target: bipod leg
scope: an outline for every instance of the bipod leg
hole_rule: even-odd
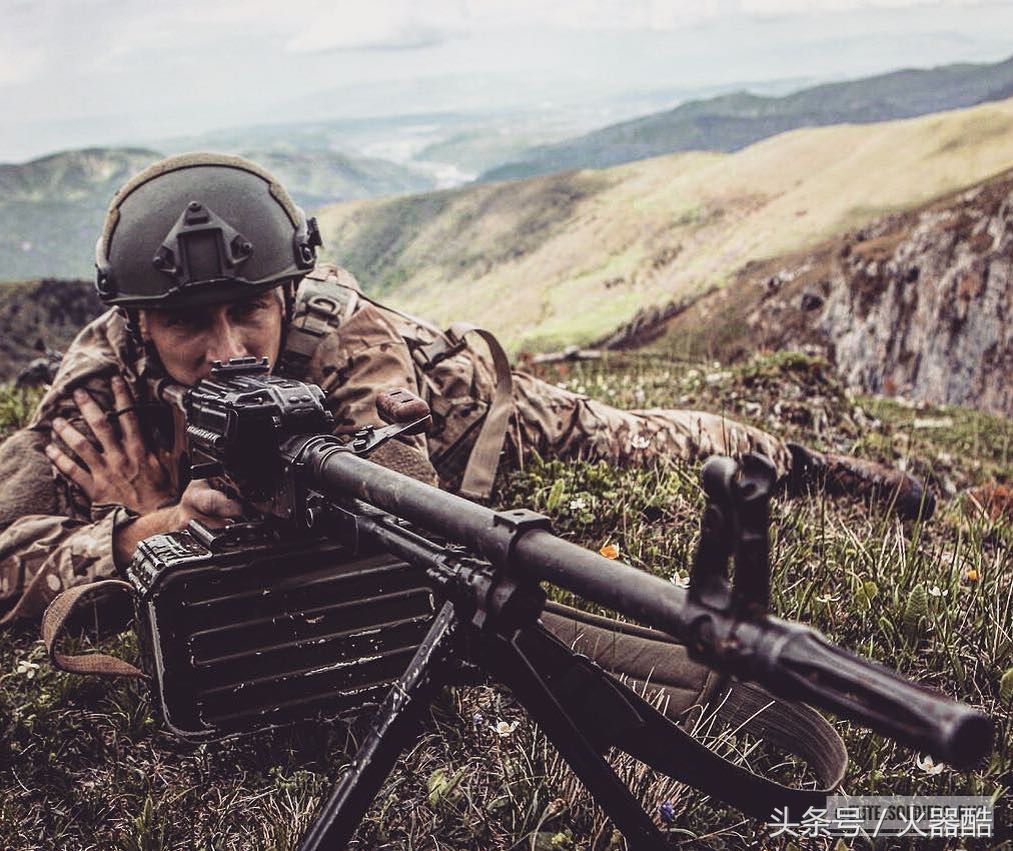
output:
[[[450,602],[444,604],[404,674],[395,683],[377,711],[368,733],[349,766],[342,772],[327,801],[300,845],[298,851],[332,851],[346,846],[402,752],[416,741],[424,711],[450,679],[450,662],[459,647],[459,621]]]
[[[483,645],[487,652],[486,659],[495,678],[509,688],[569,764],[590,794],[603,809],[635,851],[651,851],[664,847],[663,835],[631,792],[561,704],[543,676],[542,663],[553,665],[553,654],[543,660],[539,652],[540,627],[533,626],[518,630],[511,638],[495,635],[487,636]]]

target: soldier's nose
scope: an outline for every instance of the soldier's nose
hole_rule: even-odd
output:
[[[231,358],[247,357],[249,353],[241,339],[236,335],[227,332],[216,340],[214,344],[209,347],[207,358],[209,363],[216,361],[226,362]]]

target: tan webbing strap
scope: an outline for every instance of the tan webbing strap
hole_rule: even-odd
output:
[[[459,493],[467,497],[483,499],[490,495],[513,408],[512,377],[509,361],[501,345],[492,333],[466,322],[454,323],[445,335],[428,321],[380,303],[365,294],[359,293],[364,300],[396,314],[433,334],[436,338],[427,344],[414,345],[409,341],[412,357],[424,372],[442,360],[464,349],[464,335],[474,332],[486,341],[492,356],[496,383],[490,406],[466,466]]]
[[[133,596],[133,587],[126,582],[119,580],[105,580],[97,582],[76,586],[62,593],[51,602],[43,616],[41,631],[51,662],[55,668],[73,673],[90,675],[119,676],[147,679],[147,675],[131,663],[110,655],[99,653],[68,655],[57,651],[57,643],[62,637],[69,619],[80,606],[112,591],[124,591]]]
[[[459,492],[464,497],[484,499],[491,493],[513,407],[512,384],[512,375],[508,358],[496,337],[488,331],[467,323],[453,323],[447,333],[453,343],[462,341],[466,334],[472,333],[484,340],[492,356],[496,383],[490,405],[466,466]]]
[[[716,717],[723,722],[737,726],[782,750],[794,755],[809,765],[823,787],[816,792],[820,795],[829,794],[842,783],[848,764],[848,756],[846,746],[837,731],[816,711],[806,704],[781,700],[754,683],[736,682],[716,711]]]
[[[342,318],[352,313],[359,295],[352,286],[341,283],[340,270],[334,268],[324,280],[311,276],[305,277],[299,285],[292,317],[287,326],[283,351],[279,359],[278,371],[288,377],[301,380],[307,373],[309,364],[323,338],[340,325]]]

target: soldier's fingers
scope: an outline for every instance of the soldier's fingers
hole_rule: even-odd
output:
[[[61,418],[56,418],[53,422],[53,429],[63,442],[85,462],[91,469],[95,469],[105,463],[101,454],[88,439],[69,423]]]
[[[86,492],[90,492],[93,483],[93,479],[89,472],[75,462],[52,443],[45,447],[45,453],[55,467],[65,476],[83,488]]]
[[[203,479],[190,485],[188,496],[194,509],[201,514],[209,517],[226,518],[234,518],[242,516],[242,506],[208,484]]]
[[[86,422],[99,441],[104,454],[115,456],[121,452],[121,444],[115,434],[111,424],[99,406],[83,388],[79,388],[74,391],[74,399]]]
[[[140,459],[145,453],[144,443],[141,434],[133,398],[126,382],[119,376],[114,376],[111,382],[116,410],[115,411],[123,436],[123,445],[127,452],[136,459]]]

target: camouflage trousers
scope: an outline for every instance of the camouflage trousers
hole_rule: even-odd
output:
[[[752,451],[762,453],[772,460],[781,476],[788,472],[792,457],[782,441],[756,428],[744,425],[716,414],[689,410],[659,409],[622,410],[559,387],[516,370],[513,374],[513,394],[515,410],[508,436],[514,459],[533,449],[543,456],[570,459],[607,460],[622,465],[641,465],[664,459],[688,462],[700,461],[714,454],[738,456]]]

